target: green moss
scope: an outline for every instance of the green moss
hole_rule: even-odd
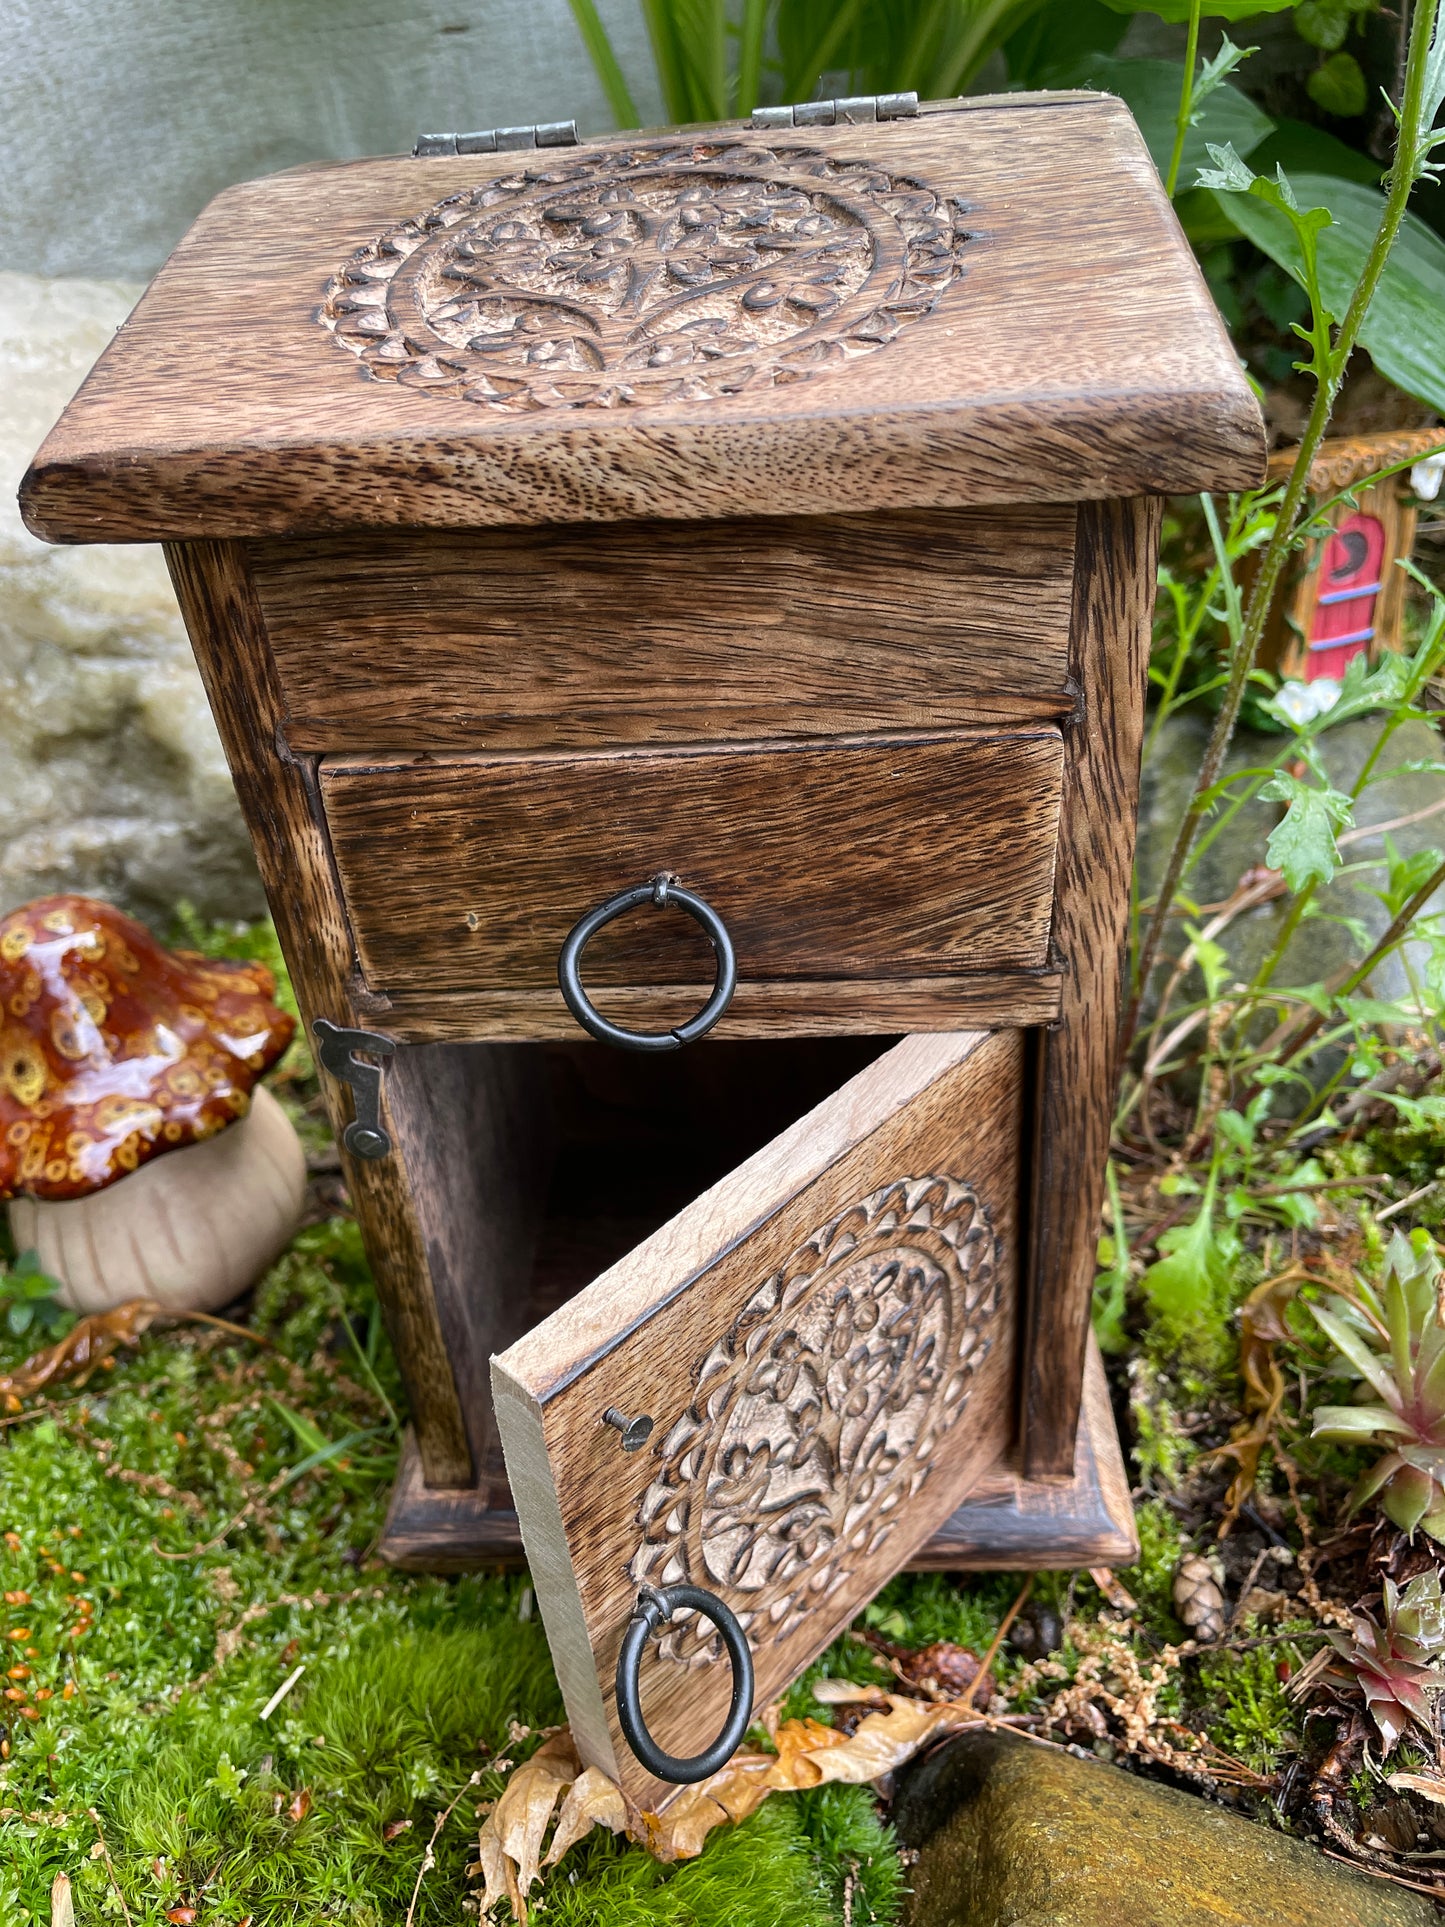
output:
[[[72,1877],[78,1920],[121,1920],[104,1860],[92,1857],[100,1826],[135,1927],[158,1927],[181,1900],[228,1927],[250,1914],[256,1927],[401,1927],[437,1812],[466,1788],[423,1883],[415,1927],[457,1927],[475,1853],[476,1803],[501,1792],[499,1773],[465,1788],[501,1747],[523,1758],[507,1737],[513,1720],[535,1729],[562,1716],[540,1623],[518,1618],[526,1578],[420,1579],[386,1571],[367,1556],[383,1524],[398,1385],[354,1227],[338,1219],[304,1231],[256,1293],[256,1325],[283,1348],[279,1353],[192,1328],[149,1334],[83,1391],[62,1394],[59,1412],[0,1431],[0,1567],[0,1590],[31,1596],[4,1612],[2,1631],[26,1630],[9,1652],[29,1668],[30,1720],[11,1702],[0,1718],[11,1756],[0,1764],[0,1923],[39,1927],[56,1871]],[[769,1802],[743,1829],[721,1828],[698,1861],[670,1869],[610,1835],[579,1847],[544,1888],[539,1919],[653,1927],[835,1927],[849,1875],[855,1922],[893,1918],[902,1870],[867,1789],[831,1788]],[[347,1459],[320,1464],[211,1544],[248,1501],[305,1456],[296,1421],[334,1439],[366,1431]],[[298,1664],[303,1674],[268,1722],[259,1712]],[[0,1336],[0,1370],[23,1355],[25,1344]]]
[[[901,1574],[882,1589],[863,1616],[864,1623],[875,1628],[889,1641],[910,1647],[922,1647],[937,1641],[949,1641],[981,1653],[992,1639],[1002,1617],[1019,1590],[1021,1581],[1016,1575],[989,1575],[964,1581],[943,1573]]]
[[[854,1923],[891,1922],[898,1916],[905,1890],[903,1870],[897,1858],[893,1830],[881,1821],[871,1792],[862,1786],[828,1785],[799,1797],[796,1804],[798,1818],[829,1896],[836,1908],[830,1919],[844,1918],[846,1900]]]
[[[1271,1645],[1251,1652],[1211,1656],[1200,1662],[1199,1685],[1208,1702],[1221,1708],[1209,1727],[1210,1737],[1227,1753],[1260,1773],[1273,1772],[1283,1752],[1294,1749],[1298,1741],[1297,1716],[1288,1699],[1277,1671],[1283,1649]]]
[[[1141,1546],[1137,1564],[1118,1575],[1137,1601],[1145,1623],[1163,1639],[1179,1639],[1184,1633],[1173,1611],[1172,1589],[1174,1574],[1181,1557],[1192,1548],[1168,1507],[1158,1500],[1146,1500],[1136,1505],[1136,1522]]]
[[[1131,1375],[1130,1415],[1133,1429],[1134,1458],[1145,1481],[1176,1489],[1198,1451],[1181,1433],[1179,1415],[1171,1395],[1172,1389],[1158,1368],[1145,1358],[1139,1358]]]

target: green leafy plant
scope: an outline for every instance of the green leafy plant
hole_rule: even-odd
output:
[[[1445,1643],[1445,1609],[1442,1605],[1439,1572],[1432,1570],[1411,1580],[1402,1592],[1389,1577],[1383,1582],[1383,1625],[1366,1610],[1355,1610],[1353,1633],[1332,1631],[1328,1637],[1344,1665],[1344,1676],[1361,1692],[1388,1755],[1413,1726],[1433,1740],[1435,1729],[1432,1696],[1445,1688],[1445,1676],[1435,1658]]]
[[[0,1270],[0,1304],[4,1309],[5,1328],[17,1338],[31,1334],[58,1338],[74,1324],[74,1314],[58,1302],[57,1294],[62,1288],[61,1281],[42,1270],[37,1251],[27,1250],[18,1254],[10,1266]]]
[[[1380,217],[1345,303],[1332,305],[1324,290],[1318,239],[1332,223],[1327,210],[1304,206],[1280,169],[1273,181],[1257,176],[1229,146],[1212,148],[1215,167],[1200,177],[1201,183],[1242,207],[1260,206],[1286,225],[1310,304],[1309,320],[1294,329],[1310,353],[1297,366],[1313,382],[1313,397],[1297,457],[1274,510],[1269,536],[1260,549],[1247,599],[1240,596],[1231,568],[1225,613],[1230,637],[1228,669],[1218,713],[1166,865],[1154,909],[1140,936],[1125,1037],[1131,1037],[1196,839],[1221,795],[1224,760],[1290,558],[1304,540],[1309,524],[1306,508],[1310,467],[1328,426],[1345,370],[1378,291],[1387,263],[1406,219],[1408,197],[1418,181],[1434,174],[1433,152],[1445,134],[1434,126],[1445,92],[1445,47],[1437,33],[1439,0],[1424,0],[1412,18],[1395,156]]]
[[[1143,1273],[1142,1288],[1165,1337],[1198,1358],[1206,1359],[1222,1334],[1221,1303],[1239,1253],[1239,1238],[1217,1205],[1227,1140],[1221,1136],[1215,1147],[1196,1216],[1159,1236],[1160,1257]],[[1192,1180],[1176,1181],[1174,1191],[1193,1188]]]
[[[1378,1290],[1359,1278],[1355,1297],[1331,1296],[1328,1306],[1309,1304],[1315,1321],[1361,1381],[1359,1403],[1318,1408],[1314,1415],[1313,1436],[1350,1444],[1387,1444],[1388,1449],[1360,1479],[1349,1497],[1351,1511],[1373,1499],[1393,1523],[1411,1535],[1418,1527],[1437,1540],[1445,1540],[1445,1324],[1441,1323],[1440,1263],[1428,1233],[1421,1228],[1409,1240],[1397,1232],[1388,1244],[1384,1277]]]
[[[917,91],[926,97],[946,97],[964,90],[991,54],[1041,10],[1047,0],[739,0],[640,0],[665,110],[673,122],[712,121],[751,113],[767,88],[774,99],[794,101],[814,99],[825,79],[845,75],[847,92]],[[569,0],[575,20],[619,126],[641,125],[635,99],[593,0]]]

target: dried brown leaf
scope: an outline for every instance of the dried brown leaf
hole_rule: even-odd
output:
[[[312,1808],[312,1794],[308,1788],[302,1787],[293,1798],[286,1809],[287,1816],[293,1823],[298,1824],[306,1818]]]
[[[1244,1387],[1242,1420],[1233,1428],[1229,1442],[1204,1458],[1206,1463],[1232,1458],[1237,1468],[1227,1492],[1218,1538],[1226,1537],[1255,1487],[1261,1453],[1273,1438],[1286,1386],[1273,1347],[1291,1337],[1284,1313],[1308,1275],[1293,1268],[1261,1283],[1250,1293],[1240,1311],[1239,1365]]]
[[[62,1872],[55,1875],[52,1883],[50,1899],[50,1927],[74,1927],[74,1912],[70,1879]]]
[[[1445,1806],[1445,1775],[1427,1768],[1423,1772],[1415,1773],[1402,1771],[1388,1776],[1387,1783],[1392,1789],[1416,1793],[1438,1805]]]
[[[1119,1612],[1130,1613],[1136,1609],[1136,1602],[1134,1598],[1117,1578],[1112,1569],[1105,1567],[1088,1568],[1090,1579],[1114,1608]]]
[[[597,1824],[627,1834],[665,1863],[695,1858],[713,1828],[745,1819],[773,1792],[807,1789],[831,1781],[857,1784],[876,1779],[903,1764],[934,1737],[979,1723],[980,1716],[966,1700],[932,1703],[850,1682],[823,1682],[825,1700],[875,1705],[851,1735],[808,1718],[776,1724],[777,1754],[742,1749],[710,1779],[683,1789],[661,1815],[637,1812],[605,1774],[595,1767],[582,1770],[569,1733],[563,1728],[515,1773],[479,1831],[479,1861],[484,1883],[482,1914],[506,1897],[518,1922],[527,1922],[526,1898],[544,1866],[552,1867]],[[540,1850],[555,1809],[557,1822],[544,1860]]]
[[[514,1874],[489,1817],[479,1833],[479,1859],[485,1885],[480,1911],[484,1918],[493,1906],[504,1899],[512,1899],[514,1913],[520,1919],[525,1917],[520,1898],[516,1893]]]
[[[494,1829],[503,1851],[516,1870],[515,1880],[524,1901],[539,1874],[542,1842],[557,1802],[578,1776],[579,1762],[569,1734],[564,1731],[545,1742],[533,1757],[514,1772],[482,1830]]]
[[[814,1699],[819,1703],[828,1705],[870,1703],[886,1703],[889,1695],[882,1687],[872,1683],[864,1684],[835,1678],[821,1678],[814,1683],[812,1690]]]
[[[12,1373],[0,1376],[0,1399],[23,1399],[68,1379],[82,1380],[121,1344],[135,1345],[162,1308],[155,1301],[137,1297],[107,1311],[83,1317],[59,1342],[30,1356]]]
[[[542,1864],[549,1867],[559,1862],[569,1848],[599,1824],[615,1834],[626,1832],[629,1819],[626,1799],[622,1792],[599,1768],[587,1767],[568,1789],[559,1813],[552,1841]]]
[[[708,1833],[717,1825],[744,1820],[776,1788],[778,1760],[773,1755],[742,1748],[715,1776],[687,1788],[670,1804],[663,1815],[643,1815],[644,1842],[657,1858],[666,1862],[689,1859],[700,1853]]]
[[[887,1710],[868,1714],[850,1737],[842,1738],[832,1729],[817,1728],[817,1733],[832,1733],[832,1742],[807,1746],[802,1739],[785,1753],[782,1742],[795,1722],[788,1722],[780,1732],[779,1763],[797,1761],[792,1786],[803,1787],[832,1781],[859,1784],[875,1780],[909,1760],[934,1737],[977,1722],[978,1714],[968,1704],[951,1702],[928,1704],[890,1693]]]

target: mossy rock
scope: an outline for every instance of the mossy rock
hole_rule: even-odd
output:
[[[1180,1792],[1102,1764],[998,1732],[965,1734],[918,1765],[903,1779],[893,1817],[900,1839],[919,1854],[913,1870],[909,1927],[1195,1927],[1428,1927],[1438,1919],[1432,1904],[1401,1889],[1354,1874],[1303,1843]]]

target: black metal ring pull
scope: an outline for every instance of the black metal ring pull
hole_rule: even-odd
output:
[[[567,936],[559,956],[558,979],[563,998],[575,1019],[594,1038],[624,1049],[653,1052],[672,1050],[701,1038],[718,1022],[730,1002],[736,983],[736,957],[729,934],[717,912],[701,897],[677,884],[672,878],[662,873],[649,881],[614,895],[582,917]],[[674,904],[692,917],[701,927],[715,950],[717,962],[714,990],[703,1008],[690,1021],[664,1032],[632,1031],[609,1021],[596,1008],[582,984],[580,974],[581,955],[586,945],[602,928],[635,907],[648,903],[660,908]]]
[[[624,1633],[616,1669],[615,1694],[619,1723],[631,1749],[643,1767],[659,1779],[682,1785],[702,1781],[725,1766],[745,1736],[751,1717],[754,1680],[750,1648],[743,1627],[722,1600],[707,1590],[684,1584],[656,1590],[643,1587]],[[677,1758],[660,1749],[649,1734],[641,1709],[638,1689],[641,1654],[648,1637],[681,1608],[695,1610],[717,1626],[732,1665],[732,1689],[728,1715],[722,1731],[708,1748],[691,1758]]]

